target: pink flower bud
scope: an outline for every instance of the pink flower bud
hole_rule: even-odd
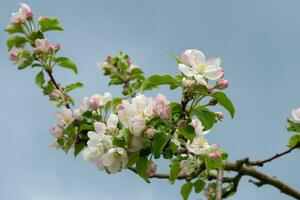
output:
[[[130,65],[132,64],[130,59],[127,59],[127,65],[131,66]]]
[[[212,159],[216,159],[220,157],[221,156],[220,152],[216,151],[215,151],[211,153],[210,156]]]
[[[151,175],[152,177],[153,173],[154,175],[157,170],[157,168],[155,164],[153,163],[152,163],[148,166],[147,173],[150,177]]]
[[[218,79],[217,82],[217,87],[222,90],[228,88],[229,84],[227,80],[225,79]]]
[[[50,50],[50,44],[48,40],[46,39],[36,39],[35,41],[36,49],[37,51],[46,52],[49,50]]]
[[[212,93],[214,88],[214,87],[210,84],[208,82],[206,86],[208,90]]]
[[[59,50],[60,49],[60,45],[58,44],[54,44],[56,45],[50,45],[49,50],[53,52],[55,52]]]
[[[160,94],[158,94],[154,101],[154,107],[153,109],[154,113],[162,118],[166,119],[170,118],[170,110],[167,99],[166,98],[166,97]]]
[[[212,147],[216,148],[220,147],[220,144],[219,143],[215,143],[211,145]]]
[[[46,18],[45,16],[40,16],[38,19],[38,21],[40,21]]]
[[[111,62],[112,58],[111,56],[107,56],[106,61],[107,62]]]
[[[90,109],[94,109],[94,110],[98,109],[98,108],[100,105],[100,100],[98,95],[93,95],[95,96],[88,97],[87,103]]]
[[[23,49],[17,48],[12,48],[9,52],[9,59],[13,61],[17,61],[17,57],[22,50]]]
[[[31,9],[27,4],[22,3],[20,4],[20,8],[19,12],[23,14],[24,16],[28,17],[32,17],[33,15],[33,13]]]
[[[181,120],[179,121],[178,122],[178,126],[179,128],[183,128],[185,124],[185,120]]]
[[[196,85],[196,81],[194,80],[189,80],[185,78],[182,79],[182,84],[184,88],[190,88],[188,89],[194,88],[192,87]]]
[[[49,95],[49,97],[53,100],[58,100],[61,96],[62,95],[61,91],[57,89],[53,89],[53,90]]]
[[[58,124],[53,126],[52,126],[50,130],[50,132],[53,136],[57,138],[63,136],[64,130],[63,131],[63,126],[62,126]]]
[[[148,138],[151,138],[149,139],[153,138],[154,134],[154,132],[153,128],[148,128],[146,131]]]

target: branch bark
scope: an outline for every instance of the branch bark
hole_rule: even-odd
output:
[[[218,169],[217,172],[217,178],[216,193],[215,191],[216,195],[216,200],[221,200],[222,198],[222,192],[223,176],[223,169]]]

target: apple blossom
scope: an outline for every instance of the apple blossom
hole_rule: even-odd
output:
[[[127,154],[124,148],[116,147],[118,148],[112,148],[108,150],[109,151],[105,153],[102,158],[102,163],[105,167],[109,173],[115,173],[126,167],[128,160]]]
[[[193,49],[189,49],[191,50],[186,50],[181,56],[181,62],[183,62],[179,64],[179,69],[185,76],[190,77],[194,77],[199,84],[207,85],[207,79],[210,80],[215,80],[220,79],[223,75],[223,69],[219,66],[221,61],[219,58],[214,58],[207,60],[206,60],[205,56],[201,51]]]
[[[300,123],[300,108],[298,108],[293,110],[292,111],[292,116],[294,120],[295,121]]]
[[[131,132],[134,136],[140,136],[142,133],[146,128],[146,119],[138,115],[137,116],[133,116],[131,119],[131,124],[130,122],[129,128]]]
[[[183,173],[187,175],[190,175],[197,170],[200,164],[200,161],[192,156],[190,154],[188,158],[189,159],[183,160],[180,162],[180,167]]]
[[[63,126],[59,124],[55,124],[57,125],[53,125],[50,130],[50,132],[53,136],[57,138],[63,136],[64,130],[63,131]]]
[[[136,152],[143,148],[143,147],[145,143],[145,139],[141,136],[135,136],[133,135],[131,140],[129,149],[127,150],[130,152]]]
[[[203,127],[202,123],[197,117],[193,116],[192,119],[191,123],[189,124],[194,128],[196,135],[196,137],[201,137],[207,134],[210,131],[203,131],[204,127]]]
[[[117,129],[117,125],[119,120],[118,121],[118,116],[115,114],[110,114],[109,118],[107,120],[107,127],[108,131],[113,132]]]
[[[188,151],[195,154],[196,155],[204,155],[208,153],[211,147],[210,146],[207,142],[205,138],[203,137],[195,137],[192,143],[189,142],[191,141],[188,141],[186,146],[187,146]]]
[[[154,113],[162,118],[166,119],[170,118],[170,113],[171,115],[170,110],[169,103],[166,98],[166,97],[160,94],[158,94],[155,99],[153,103],[153,107],[154,107],[153,109]]]
[[[47,52],[49,50],[50,46],[50,44],[48,40],[46,39],[36,39],[35,42],[36,50],[42,52]]]
[[[191,89],[196,83],[195,80],[186,79],[185,77],[183,78],[181,84],[182,82],[183,87]]]
[[[22,3],[21,2],[19,11],[11,14],[11,18],[10,19],[11,23],[23,23],[27,20],[26,19],[33,16],[33,14],[31,8],[26,4]]]
[[[100,99],[102,98],[101,95],[95,94],[95,95],[88,97],[87,102],[88,107],[91,109],[95,110],[99,108],[100,104]]]
[[[82,121],[83,119],[82,113],[80,109],[75,109],[73,112],[73,118],[78,121]]]
[[[70,123],[73,119],[73,117],[72,110],[65,107],[62,108],[62,109],[57,112],[57,117],[58,117],[60,122],[65,125]]]
[[[146,131],[148,138],[151,138],[149,139],[153,138],[154,134],[154,132],[153,128],[148,128]]]

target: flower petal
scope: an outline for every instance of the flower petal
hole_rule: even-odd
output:
[[[193,68],[187,66],[183,64],[179,64],[178,67],[181,72],[186,76],[188,77],[192,77],[194,74]]]
[[[215,65],[210,65],[206,67],[205,71],[204,76],[211,80],[215,80],[219,79],[223,76],[224,72],[223,72],[222,68],[219,67]]]
[[[94,125],[95,131],[99,134],[104,135],[107,129],[106,125],[104,123],[100,122],[95,122]]]
[[[197,74],[198,75],[194,75],[194,77],[198,83],[203,85],[207,85],[207,84],[206,80],[205,80],[203,75]]]

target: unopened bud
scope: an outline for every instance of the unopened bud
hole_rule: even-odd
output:
[[[50,130],[50,132],[53,136],[57,138],[63,136],[63,131],[64,133],[63,127],[61,125],[57,124],[57,125],[52,126]]]
[[[220,158],[221,154],[219,153],[221,152],[215,151],[211,153],[210,152],[210,156],[213,160],[214,159]]]
[[[222,89],[221,90],[228,88],[229,84],[227,80],[225,79],[218,79],[217,81],[217,85],[218,89]]]
[[[182,84],[184,88],[189,88],[189,89],[193,88],[193,85],[194,87],[196,83],[195,80],[189,80],[185,78],[182,79]]]
[[[107,56],[105,61],[107,62],[111,62],[112,58],[111,56]]]
[[[154,173],[155,175],[155,173],[157,170],[157,168],[155,164],[153,163],[151,163],[148,167],[147,172],[148,176],[152,176]]]
[[[178,122],[178,126],[179,128],[183,128],[185,124],[185,120],[181,120],[179,121]]]
[[[49,95],[50,99],[54,100],[58,100],[61,96],[62,95],[61,91],[57,89],[53,89],[53,90]]]
[[[154,134],[154,132],[153,128],[148,128],[146,131],[148,138],[151,138],[149,139],[153,138]]]
[[[224,118],[224,114],[221,112],[215,112],[216,116],[217,116],[218,120],[222,120]]]
[[[213,106],[217,104],[218,103],[216,99],[211,99],[208,104],[211,106]]]

